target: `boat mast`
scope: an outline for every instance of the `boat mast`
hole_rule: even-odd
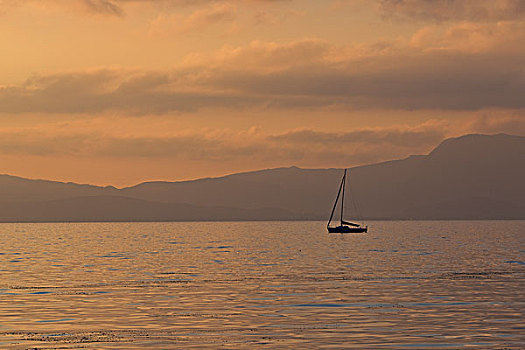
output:
[[[343,187],[344,181],[344,175],[343,178],[341,181],[341,182],[336,199],[334,203],[333,209],[332,209],[329,221],[328,222],[327,227],[329,227],[332,219],[335,212],[336,207],[340,196],[341,195],[341,191]],[[346,175],[346,171],[345,169],[345,173]]]
[[[341,216],[340,218],[341,224],[339,225],[343,226],[343,220],[344,202],[344,196],[345,192],[346,178],[347,171],[345,168],[344,173],[344,174],[342,182],[342,191],[341,208]]]

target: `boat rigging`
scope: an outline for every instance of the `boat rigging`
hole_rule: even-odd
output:
[[[347,172],[345,168],[343,177],[341,181],[336,199],[328,222],[327,227],[329,233],[366,233],[369,227],[343,220],[344,214],[344,202]],[[340,220],[340,225],[335,227],[330,226],[339,200],[341,197]]]

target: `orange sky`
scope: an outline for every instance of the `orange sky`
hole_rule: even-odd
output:
[[[0,173],[36,178],[122,186],[148,180],[181,180],[264,168],[295,165],[305,167],[345,167],[398,158],[427,152],[444,138],[467,133],[511,133],[525,136],[525,2],[518,0],[452,0],[446,1],[398,0],[2,0],[0,10]]]

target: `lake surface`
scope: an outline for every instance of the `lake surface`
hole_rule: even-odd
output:
[[[0,349],[59,349],[284,348],[452,348],[477,348],[512,349],[525,348],[525,221],[405,221],[401,222],[371,222],[369,234],[327,234],[324,222],[152,223],[7,224],[0,224]]]

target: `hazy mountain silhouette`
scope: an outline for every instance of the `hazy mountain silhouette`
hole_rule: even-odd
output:
[[[44,180],[39,180],[25,179],[20,177],[7,175],[0,175],[0,202],[10,202],[45,201],[75,197],[105,195],[118,195],[118,190],[113,187],[102,187],[90,185],[85,185]]]
[[[342,173],[341,169],[303,169],[292,167],[242,173],[221,177],[178,182],[148,182],[122,189],[38,180],[31,180],[5,175],[0,175],[0,221],[127,221],[182,220],[267,220],[326,219],[329,214]],[[399,219],[525,219],[525,137],[500,134],[496,135],[469,135],[446,140],[427,155],[352,168],[349,174],[352,193],[348,198],[349,218],[356,214],[350,199],[356,199],[362,216],[370,218]]]
[[[103,222],[120,221],[215,221],[226,220],[230,221],[243,220],[298,220],[306,218],[284,210],[276,208],[244,209],[223,207],[201,206],[196,206],[188,204],[154,202],[131,198],[116,196],[87,196],[37,202],[0,202],[0,222],[12,221],[21,222],[80,222],[99,221]]]

